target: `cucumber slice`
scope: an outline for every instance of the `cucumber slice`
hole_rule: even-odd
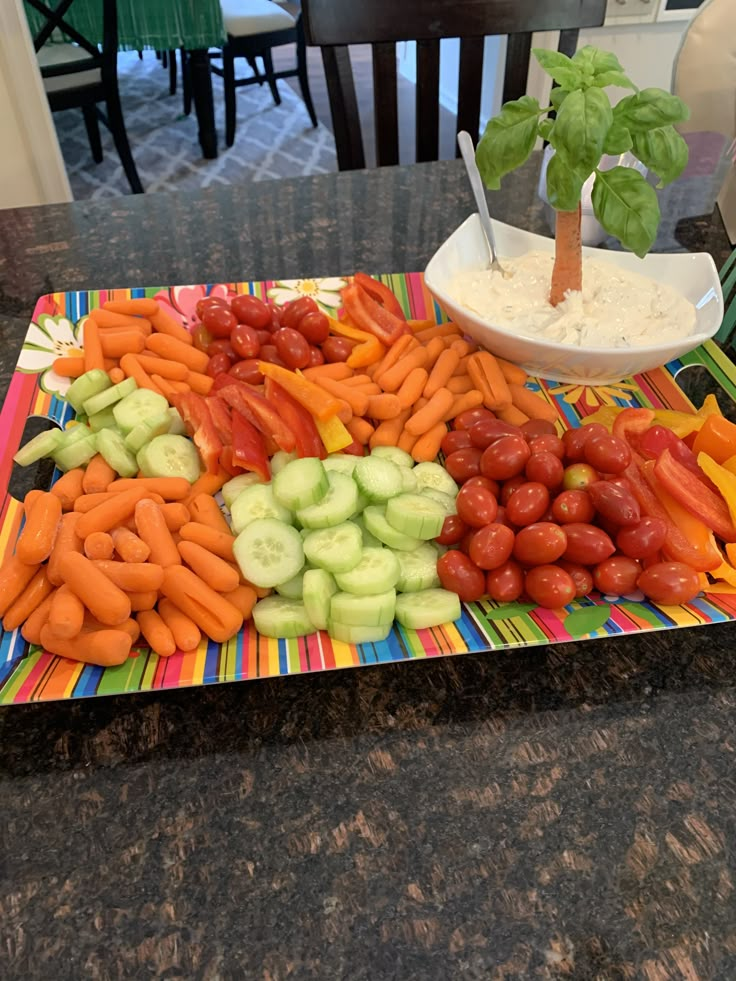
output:
[[[370,455],[373,458],[382,458],[387,459],[394,463],[398,466],[404,468],[413,469],[414,465],[414,461],[411,455],[407,452],[397,447],[391,446],[377,446],[371,450]]]
[[[171,419],[167,410],[152,416],[147,420],[136,425],[124,438],[125,446],[135,455],[143,446],[157,436],[170,432]]]
[[[355,483],[351,477],[335,471],[327,471],[329,487],[323,498],[317,503],[297,511],[296,516],[301,525],[311,529],[331,527],[346,521],[354,514],[358,500],[358,491]]]
[[[280,472],[288,463],[298,459],[297,454],[293,452],[291,453],[279,449],[271,458],[270,464],[272,476],[274,476]]]
[[[173,407],[169,407],[168,412],[170,420],[169,433],[173,435],[187,435],[187,431],[184,422],[177,409]]]
[[[78,425],[86,426],[88,421],[88,416],[83,412],[77,414],[75,418]]]
[[[455,496],[444,493],[433,488],[424,488],[421,492],[423,497],[432,499],[442,505],[445,510],[446,515],[456,514],[456,500]]]
[[[441,533],[446,515],[445,508],[438,502],[419,494],[400,494],[387,502],[386,509],[386,519],[390,525],[399,531],[407,535],[424,540],[428,540],[436,537]]]
[[[278,594],[286,598],[303,600],[303,584],[304,576],[307,570],[304,567],[298,574],[286,582],[276,586],[275,589]]]
[[[363,516],[367,530],[389,548],[407,551],[411,551],[419,546],[422,541],[418,538],[409,536],[398,530],[386,520],[386,506],[371,505],[363,510]]]
[[[276,500],[272,484],[258,482],[252,484],[241,491],[238,495],[230,508],[231,518],[231,525],[235,534],[242,532],[251,522],[265,518],[274,518],[286,524],[291,524],[292,518],[291,512]]]
[[[354,645],[366,643],[378,643],[386,640],[391,632],[392,624],[373,626],[365,626],[347,625],[333,620],[329,620],[327,629],[330,636],[335,640]]]
[[[161,395],[147,389],[136,389],[116,403],[113,409],[113,413],[117,424],[124,433],[128,433],[136,427],[139,423],[144,422],[154,416],[167,410],[169,406],[167,400]]]
[[[418,482],[413,470],[406,467],[401,467],[400,470],[402,481],[401,493],[413,493],[418,491]]]
[[[409,552],[397,552],[396,556],[399,563],[400,572],[396,587],[401,592],[414,592],[426,589],[440,587],[440,581],[437,571],[437,564],[438,554],[434,546],[426,542],[413,551]]]
[[[78,442],[86,439],[95,434],[86,426],[73,422],[69,427],[62,432],[62,437],[58,449],[64,449]]]
[[[133,393],[137,388],[137,384],[133,378],[127,378],[122,381],[96,394],[85,400],[83,407],[85,412],[89,415],[93,415],[111,407],[128,395]]]
[[[97,435],[97,449],[108,464],[122,477],[130,478],[135,476],[139,470],[135,455],[128,450],[120,433],[112,429],[103,429]]]
[[[421,462],[414,469],[414,473],[417,479],[420,493],[426,488],[433,488],[454,497],[459,493],[458,485],[442,466],[433,462]]]
[[[100,411],[88,416],[88,425],[94,432],[98,432],[104,429],[117,429],[117,427],[111,406]]]
[[[221,489],[224,501],[229,510],[231,509],[234,502],[242,491],[255,484],[261,483],[259,476],[254,473],[246,473],[235,476],[225,483]]]
[[[338,592],[332,596],[330,607],[330,620],[337,621],[346,625],[372,627],[389,625],[393,622],[397,596],[394,588],[378,594],[357,595],[346,592]]]
[[[358,595],[382,593],[395,587],[399,576],[399,563],[393,552],[388,549],[382,548],[364,548],[362,557],[358,564],[351,570],[345,573],[336,574],[335,579],[340,590]]]
[[[254,585],[265,588],[273,587],[287,582],[300,572],[304,563],[304,554],[301,537],[297,530],[273,517],[253,521],[238,535],[233,545],[236,561],[244,577]]]
[[[21,466],[27,466],[45,457],[50,456],[64,443],[64,434],[61,429],[55,428],[38,434],[17,451],[13,458],[14,462]]]
[[[385,502],[402,491],[402,480],[399,466],[390,460],[374,456],[359,458],[353,474],[354,479],[360,491],[373,502]]]
[[[379,548],[383,547],[383,543],[368,531],[365,525],[364,519],[362,514],[357,514],[350,520],[357,525],[361,532],[363,541],[363,547],[374,547]]]
[[[59,469],[66,471],[85,465],[97,453],[97,435],[92,433],[84,427],[79,427],[86,435],[70,442],[65,441],[53,455],[54,460]]]
[[[322,463],[326,471],[337,471],[346,475],[352,476],[359,458],[351,454],[341,454],[337,453],[328,456]]]
[[[112,383],[107,373],[101,369],[92,369],[82,375],[73,382],[66,393],[65,398],[77,412],[82,411],[84,403],[93,396],[111,387]]]
[[[296,511],[320,502],[327,492],[329,485],[326,471],[318,458],[308,457],[309,458],[289,460],[277,473],[273,480],[273,492],[276,499],[283,506]]]
[[[322,569],[308,569],[303,576],[303,602],[308,616],[316,628],[320,630],[326,630],[330,609],[330,598],[338,590],[333,575]]]
[[[183,477],[193,484],[200,474],[200,462],[198,452],[190,440],[182,436],[166,434],[156,437],[141,449],[137,455],[138,466],[145,477],[161,477],[176,476]]]
[[[271,595],[259,601],[253,609],[252,615],[257,631],[263,636],[275,638],[293,638],[314,633],[316,629],[307,615],[304,604],[298,600],[275,595]]]
[[[397,597],[395,617],[397,621],[405,627],[411,629],[422,629],[453,621],[459,619],[461,615],[461,607],[459,598],[457,594],[448,590],[431,588],[411,593],[406,593]]]
[[[362,557],[363,547],[361,530],[351,522],[344,522],[335,526],[309,532],[303,543],[305,556],[313,565],[332,573],[348,572],[356,566]]]

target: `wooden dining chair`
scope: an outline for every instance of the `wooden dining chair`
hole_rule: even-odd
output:
[[[607,0],[373,0],[364,3],[339,0],[302,0],[306,44],[321,47],[340,170],[365,168],[365,155],[348,45],[371,44],[372,50],[376,152],[378,166],[399,163],[396,42],[417,41],[416,126],[416,161],[437,160],[439,149],[439,91],[440,39],[460,38],[457,131],[467,130],[477,142],[480,115],[484,36],[508,34],[503,101],[519,98],[526,90],[533,32],[560,30],[559,50],[569,55],[575,52],[579,29],[603,25]]]
[[[125,174],[133,193],[144,193],[129,144],[119,94],[117,75],[118,34],[116,0],[103,0],[103,40],[101,48],[82,35],[66,18],[74,0],[26,0],[27,4],[43,16],[44,22],[32,39],[50,108],[53,112],[75,108],[82,109],[94,162],[102,162],[102,150],[98,119],[102,120],[111,132]],[[50,40],[58,31],[69,41],[59,42]],[[102,102],[106,105],[106,115],[97,108]]]

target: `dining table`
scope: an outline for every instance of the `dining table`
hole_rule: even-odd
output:
[[[0,709],[0,933],[0,976],[4,979],[161,978],[350,981],[549,978],[586,981],[736,978],[736,635],[728,622],[268,679],[137,694],[6,706]],[[0,390],[4,396],[37,297],[54,291],[178,284],[422,271],[435,250],[475,208],[461,160],[453,160],[163,194],[0,211]],[[696,167],[661,194],[663,220],[655,251],[708,251],[719,266],[731,251],[715,202],[711,173]],[[541,155],[536,153],[489,198],[493,217],[550,235],[537,187]]]

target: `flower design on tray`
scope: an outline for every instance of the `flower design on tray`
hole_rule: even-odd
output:
[[[42,390],[50,394],[62,395],[69,389],[72,379],[59,376],[53,370],[53,362],[60,357],[82,357],[83,331],[82,321],[74,323],[63,315],[40,314],[36,320],[30,324],[17,364],[17,371],[26,374],[40,374],[39,384]]]
[[[620,382],[612,385],[590,386],[579,384],[564,384],[549,389],[549,394],[555,397],[561,397],[564,402],[571,405],[579,403],[591,407],[617,404],[617,400],[622,400],[628,403],[635,404],[632,394],[639,389],[633,382]]]
[[[340,292],[347,284],[345,279],[334,277],[329,278],[284,280],[276,281],[274,286],[268,290],[267,296],[279,306],[283,306],[292,301],[306,296],[310,297],[323,306],[334,310],[342,307],[342,299]]]
[[[189,330],[199,319],[196,313],[196,306],[198,302],[208,296],[217,296],[230,300],[236,293],[226,284],[218,283],[208,287],[201,285],[193,285],[172,287],[160,291],[155,294],[154,298],[167,313]]]

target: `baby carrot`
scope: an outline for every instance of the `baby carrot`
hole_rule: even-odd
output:
[[[390,369],[411,349],[417,347],[417,343],[414,340],[411,335],[402,335],[398,339],[388,350],[382,359],[375,368],[373,374],[373,380],[380,383],[380,376],[386,371]]]
[[[123,630],[107,629],[80,633],[76,638],[68,639],[58,637],[47,623],[41,630],[41,644],[48,652],[74,660],[106,667],[123,663],[130,653],[131,643],[130,635]]]
[[[235,562],[233,547],[233,537],[217,531],[206,526],[195,522],[190,522],[179,528],[179,533],[182,539],[195,542],[216,555],[230,562]]]
[[[405,428],[400,434],[399,438],[395,445],[406,452],[411,454],[414,446],[419,437],[411,433],[410,434]]]
[[[61,501],[59,497],[48,492],[43,492],[42,496],[35,501],[30,512],[26,514],[25,524],[16,544],[16,554],[19,560],[29,565],[37,564],[48,558],[52,550],[62,512]]]
[[[111,559],[114,551],[114,546],[112,536],[106,532],[99,531],[92,533],[85,538],[83,549],[85,555],[90,559],[105,560]]]
[[[182,363],[191,371],[206,372],[209,359],[206,353],[201,351],[173,336],[161,333],[153,333],[146,341],[146,347],[162,358]]]
[[[496,360],[507,382],[519,385],[524,385],[528,377],[527,373],[517,365],[496,356]]]
[[[445,387],[456,395],[467,393],[473,389],[473,383],[469,375],[465,374],[460,375],[455,375],[449,379]]]
[[[61,516],[56,539],[48,562],[47,571],[49,581],[55,586],[60,586],[63,581],[59,566],[61,557],[69,551],[75,551],[81,553],[83,549],[83,542],[76,532],[76,528],[80,515],[76,512],[69,512]]]
[[[51,605],[55,592],[48,595],[36,608],[29,616],[21,626],[21,636],[29,643],[35,645],[40,645],[41,641],[41,630],[44,625],[48,623]]]
[[[188,505],[189,502],[200,493],[205,493],[213,495],[230,479],[230,475],[225,471],[221,469],[217,474],[213,474],[206,472],[200,475],[197,479],[191,486],[187,496],[183,502]]]
[[[474,389],[471,391],[454,396],[453,402],[450,408],[443,418],[443,422],[447,422],[468,409],[474,408],[483,404],[482,394]]]
[[[111,499],[112,495],[105,491],[101,492],[82,494],[75,500],[73,509],[75,513],[83,514],[89,512],[100,504]]]
[[[368,400],[368,407],[367,414],[369,418],[379,421],[383,421],[394,418],[400,413],[403,407],[399,398],[396,394],[388,393],[382,393],[382,394],[370,396]]]
[[[46,567],[40,567],[18,597],[12,602],[4,616],[2,621],[3,629],[9,632],[20,626],[27,618],[52,591],[54,586],[48,581]]]
[[[382,390],[378,384],[373,382],[366,383],[354,386],[355,390],[360,392],[368,396],[381,394]]]
[[[368,406],[368,396],[358,391],[353,387],[347,386],[341,382],[325,377],[316,382],[323,389],[349,405],[353,415],[362,416],[366,414]]]
[[[373,426],[365,419],[354,417],[345,425],[354,440],[362,445],[367,445],[375,430]]]
[[[210,376],[203,373],[190,370],[185,380],[190,389],[196,393],[202,395],[207,395],[211,390],[215,380]]]
[[[177,546],[182,559],[196,574],[218,592],[228,592],[236,588],[239,584],[240,579],[239,572],[224,560],[196,543],[189,541],[180,541]]]
[[[137,359],[144,369],[150,373],[155,373],[166,379],[171,380],[185,381],[189,370],[184,364],[171,360],[146,354],[137,354]]]
[[[83,344],[85,372],[95,369],[104,369],[104,359],[98,325],[93,319],[87,318],[84,325],[83,332]]]
[[[174,532],[178,531],[182,526],[191,520],[189,509],[181,502],[172,502],[160,505],[161,511],[169,531]]]
[[[125,379],[125,374],[122,369],[118,367],[114,367],[109,370],[108,374],[112,383],[117,384]]]
[[[112,496],[89,511],[81,515],[77,525],[77,533],[81,538],[85,538],[94,531],[107,531],[119,525],[135,511],[136,505],[148,492],[144,486],[134,488]]]
[[[444,323],[446,324],[436,325],[417,332],[414,336],[421,342],[425,343],[436,337],[445,337],[451,335],[461,335],[460,329],[453,323]]]
[[[249,619],[251,615],[253,607],[258,597],[257,593],[253,587],[245,585],[239,585],[236,589],[225,594],[224,598],[238,609],[245,620]]]
[[[445,350],[444,338],[437,337],[430,340],[425,346],[427,353],[427,360],[425,366],[429,372],[431,372],[438,358]]]
[[[152,562],[132,562],[98,561],[93,564],[93,568],[104,575],[111,582],[124,591],[133,592],[146,592],[159,589],[163,580],[163,568],[159,565]]]
[[[165,567],[172,564],[179,564],[181,560],[175,544],[158,505],[150,501],[144,499],[138,501],[135,508],[135,518],[138,536],[148,545],[151,550],[150,561]]]
[[[88,463],[82,481],[82,488],[85,494],[100,493],[106,491],[109,484],[116,479],[117,475],[116,471],[110,466],[100,454],[96,454]]]
[[[130,618],[115,626],[114,630],[125,632],[130,638],[131,644],[135,645],[139,638],[140,634],[140,629],[135,619]],[[97,631],[110,629],[108,626],[100,622],[87,611],[85,616],[82,633],[88,633]]]
[[[63,511],[71,511],[74,505],[74,501],[83,493],[83,480],[85,471],[81,468],[76,468],[66,472],[56,481],[50,489],[50,493],[60,498]]]
[[[506,408],[497,410],[496,413],[497,417],[503,421],[513,425],[520,426],[529,421],[529,416],[513,404]]]
[[[32,489],[25,494],[23,505],[26,517],[26,519],[35,502],[43,497],[44,492],[39,489]]]
[[[414,435],[419,436],[427,432],[443,420],[445,415],[453,404],[454,400],[453,394],[441,386],[421,409],[413,414],[408,420],[405,427],[408,432]]]
[[[303,370],[304,376],[313,381],[318,382],[323,378],[327,377],[337,381],[341,381],[349,379],[353,376],[353,370],[344,362],[335,362],[311,367]]]
[[[153,610],[140,611],[137,618],[142,634],[153,652],[162,657],[169,657],[176,651],[176,644],[172,632],[158,613]]]
[[[396,446],[405,424],[411,413],[411,409],[407,408],[400,411],[398,415],[390,420],[382,421],[370,438],[369,443],[371,448],[378,446]]]
[[[85,373],[85,366],[84,357],[67,356],[54,359],[52,367],[55,373],[63,377],[72,378],[77,378]]]
[[[79,553],[68,552],[60,558],[60,571],[63,579],[94,616],[104,624],[115,625],[125,620],[130,616],[131,608],[127,595],[105,575],[100,573],[99,566]]]
[[[120,359],[120,366],[126,376],[135,380],[139,388],[143,388],[162,394],[161,390],[153,381],[150,376],[140,364],[134,354],[127,354]]]
[[[107,334],[101,332],[100,341],[101,349],[104,356],[110,358],[120,358],[129,353],[136,354],[144,350],[144,339],[139,331],[132,330],[124,332],[118,332]]]
[[[150,376],[151,380],[156,386],[167,400],[173,405],[174,398],[178,394],[174,384],[186,384],[184,383],[176,383],[166,379],[152,371]]]
[[[129,329],[145,325],[151,326],[150,319],[119,313],[108,308],[96,308],[90,311],[89,317],[102,329],[117,327],[123,327]]]
[[[402,410],[411,407],[416,401],[421,396],[429,376],[426,368],[414,368],[406,377],[396,393]]]
[[[416,463],[433,461],[439,452],[441,443],[443,438],[447,433],[447,429],[444,423],[439,422],[423,433],[412,446],[411,453]]]
[[[49,611],[48,621],[55,634],[63,638],[71,638],[79,634],[82,629],[85,613],[85,607],[79,598],[70,589],[66,584],[62,584],[53,594]]]
[[[522,386],[512,383],[508,385],[511,395],[513,405],[532,419],[541,419],[553,423],[557,421],[558,415],[555,407],[549,403],[540,395]]]
[[[103,303],[103,309],[119,314],[130,316],[150,317],[160,309],[158,302],[152,298],[140,297],[142,298],[134,298],[118,300],[108,300]]]
[[[149,557],[150,553],[150,549],[148,545],[134,533],[125,527],[118,527],[111,532],[114,548],[118,555],[124,562],[139,563],[145,562]]]
[[[158,600],[158,593],[155,589],[148,591],[126,591],[131,604],[131,610],[134,612],[146,611],[154,609]]]
[[[472,378],[471,365],[477,364],[482,372],[492,397],[492,404],[487,404],[487,409],[506,408],[511,404],[511,395],[508,384],[494,356],[487,351],[480,351],[470,357],[468,363],[469,372]]]
[[[460,361],[460,356],[456,351],[451,349],[444,349],[438,357],[429,375],[427,382],[424,387],[423,393],[425,397],[431,398],[439,388],[446,387],[448,382],[454,373]]]
[[[461,359],[474,352],[477,351],[477,345],[469,343],[469,342],[462,338],[458,338],[451,341],[448,349],[456,352]]]
[[[194,621],[204,634],[220,644],[234,637],[242,625],[243,617],[239,610],[203,581],[189,569],[183,566],[170,566],[164,570],[164,580],[161,590],[174,604]]]
[[[211,495],[199,494],[190,502],[189,509],[192,521],[207,525],[217,530],[228,534],[232,534],[230,528],[215,499]]]
[[[168,336],[183,344],[191,346],[193,342],[191,335],[184,327],[162,309],[160,309],[148,317],[155,331],[162,335]]]
[[[351,375],[353,377],[347,377],[342,382],[350,387],[355,386],[359,386],[367,384],[372,384],[371,377],[365,373]]]
[[[201,632],[194,621],[175,606],[173,602],[166,598],[162,598],[158,605],[158,613],[165,624],[171,632],[178,650],[186,652],[196,649],[201,640]]]
[[[138,478],[119,478],[112,481],[107,488],[108,493],[117,494],[142,487],[151,492],[157,494],[166,501],[181,501],[189,494],[191,485],[184,477],[140,477]]]
[[[381,373],[377,380],[383,389],[388,392],[396,392],[412,370],[418,367],[425,367],[428,358],[426,348],[419,346],[410,351],[389,369]]]

